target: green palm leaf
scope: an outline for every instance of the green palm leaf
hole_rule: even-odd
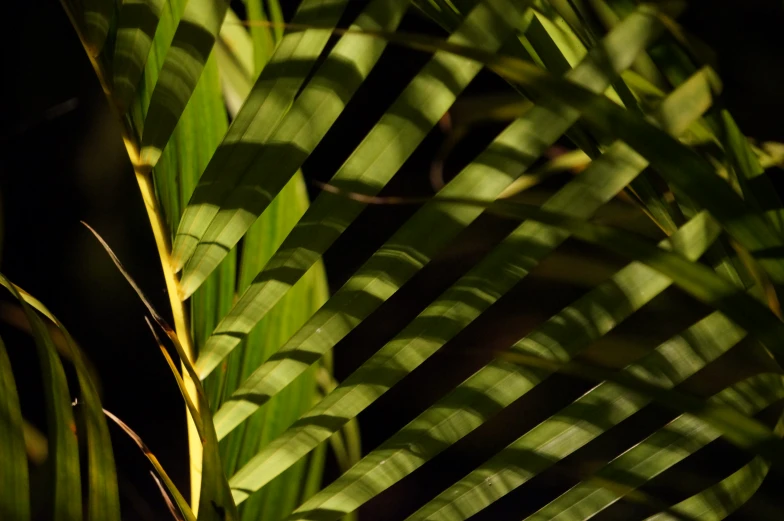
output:
[[[770,467],[768,463],[761,457],[756,457],[751,462],[720,482],[697,494],[673,506],[670,513],[666,512],[659,513],[646,519],[645,521],[668,521],[677,519],[676,515],[687,516],[706,521],[719,521],[727,517],[748,501],[762,483]]]
[[[213,410],[217,409],[249,373],[271,354],[326,300],[326,287],[323,267],[319,262],[245,340],[240,349],[236,350],[219,371],[215,372],[204,382]],[[315,396],[316,384],[314,375],[310,375],[276,396],[262,414],[256,415],[221,443],[221,453],[226,474],[230,475],[251,456],[284,430],[312,405]],[[243,239],[238,278],[238,290],[244,289],[263,266],[307,208],[307,199],[301,174],[297,173],[271,204],[269,210],[251,228]],[[243,519],[279,519],[296,506],[301,494],[308,493],[302,485],[306,472],[323,467],[324,454],[320,453],[307,461],[302,461],[259,495],[244,504],[240,512]],[[232,36],[234,46],[226,49],[228,59],[235,63],[247,63],[252,70],[254,52],[252,38],[241,26],[235,26]],[[239,72],[244,76],[223,79],[224,94],[227,88],[245,97],[250,91],[253,73],[247,69]],[[196,342],[200,349],[216,322],[204,323],[194,316],[194,323],[204,324]],[[204,292],[214,273],[196,293],[195,297]],[[222,308],[215,320],[225,315],[227,309]],[[229,305],[233,296],[233,287],[229,287],[229,298]],[[219,59],[219,68],[226,69]],[[257,42],[257,52],[263,42]]]
[[[228,7],[228,0],[188,0],[163,63],[159,76],[150,100],[140,144],[140,158],[142,165],[148,168],[155,166],[190,99],[206,64]]]
[[[248,30],[223,0],[131,0],[116,11],[114,2],[63,0],[107,92],[123,117],[124,135],[154,228],[177,332],[161,323],[182,357],[184,376],[170,363],[191,412],[192,494],[201,519],[335,519],[351,513],[482,425],[557,371],[596,381],[594,388],[526,433],[420,508],[410,519],[466,519],[518,487],[655,401],[683,414],[534,514],[533,519],[591,518],[625,497],[663,510],[656,519],[722,519],[747,501],[782,454],[781,427],[772,430],[750,416],[782,397],[781,376],[759,375],[703,400],[678,387],[737,345],[761,344],[769,371],[784,359],[776,286],[783,282],[781,205],[752,147],[726,110],[711,108],[720,85],[712,70],[693,65],[689,41],[671,17],[680,7],[641,5],[629,0],[564,1],[549,0],[371,0],[347,29],[334,30],[350,7],[345,0],[303,0],[287,26],[278,0],[246,2]],[[355,418],[484,313],[569,237],[626,257],[631,262],[525,336],[360,460]],[[328,301],[321,257],[390,181],[484,67],[496,73],[514,87],[521,109],[502,133],[391,236]],[[341,384],[332,379],[330,351],[485,212],[524,221]],[[359,144],[309,208],[300,170],[375,66],[389,42],[433,55]],[[673,284],[715,311],[621,370],[600,369],[573,359]],[[721,482],[671,508],[637,489],[720,436],[759,456]],[[502,198],[525,170],[544,171],[534,165],[561,138],[576,145],[585,170],[545,197],[537,207]],[[107,469],[93,464],[110,449],[94,388],[79,376],[94,447],[88,447],[91,518],[116,507],[110,489],[95,480]],[[622,191],[669,236],[659,243],[589,220]],[[445,40],[396,32],[411,3],[452,35]],[[344,474],[317,493],[328,441]],[[0,439],[19,448],[18,414]],[[179,492],[170,490],[185,516],[193,517]],[[11,396],[0,407],[13,417],[16,400]],[[25,508],[11,497],[0,496],[13,509]],[[6,367],[1,384],[14,387]]]
[[[119,520],[119,495],[113,454],[108,430],[96,385],[87,366],[79,348],[63,324],[38,300],[17,288],[23,300],[50,320],[63,334],[75,367],[81,395],[79,401],[84,420],[88,468],[88,482],[89,488],[87,510],[89,520],[103,520],[110,521]]]
[[[553,371],[524,370],[500,359],[483,368],[385,442],[357,465],[299,509],[303,514],[316,509],[337,512],[349,512],[371,497],[399,480],[453,443],[478,427],[490,417],[522,396],[549,375]],[[527,352],[527,346],[549,345],[560,360],[568,359],[654,297],[671,284],[668,279],[639,264],[633,264],[618,273],[606,284],[600,286],[510,348]],[[690,258],[698,258],[717,235],[719,229],[703,214],[691,222],[672,237],[673,244],[679,245]],[[631,300],[605,297],[608,293],[613,294],[618,287]],[[237,478],[232,478],[231,486],[237,489]]]
[[[82,517],[82,509],[79,454],[69,390],[67,384],[64,370],[51,338],[42,321],[31,308],[13,284],[0,274],[0,284],[7,288],[19,302],[31,327],[41,370],[46,407],[47,427],[49,443],[49,472],[52,485],[51,494],[51,518],[55,521],[80,521]]]
[[[529,222],[522,225],[500,244],[497,249],[430,306],[392,341],[375,355],[318,406],[304,416],[295,429],[280,438],[266,450],[257,456],[230,481],[233,487],[247,489],[263,485],[266,476],[274,476],[276,469],[306,453],[327,436],[342,422],[356,415],[387,389],[420,364],[523,278],[534,265],[567,237],[565,233]],[[617,143],[587,169],[580,178],[570,183],[544,204],[544,208],[568,213],[577,217],[587,217],[613,196],[647,165],[622,143]],[[668,102],[682,107],[673,129],[683,128],[700,115],[700,104],[691,103],[691,97],[682,95],[690,90],[685,88],[672,94]],[[330,418],[330,427],[307,422],[309,418]],[[385,375],[383,369],[391,366],[396,368]]]
[[[110,0],[60,0],[70,17],[74,26],[80,34],[89,55],[94,58],[99,56],[103,49],[110,31],[113,17],[116,9],[115,1]]]
[[[436,54],[400,95],[397,100],[334,176],[332,181],[344,185],[361,183],[366,193],[375,194],[393,176],[470,81],[482,67],[452,56]],[[207,272],[239,239],[266,207],[293,172],[284,161],[301,163],[329,127],[340,112],[333,109],[324,127],[318,126],[314,136],[298,134],[304,125],[312,122],[307,109],[303,115],[296,107],[290,111],[291,116],[278,127],[283,136],[270,137],[265,160],[279,166],[267,176],[258,168],[243,179],[224,202],[219,203],[221,209],[200,239],[202,246],[196,249],[183,274],[184,296],[189,293],[189,272],[199,269],[206,263]],[[512,33],[516,22],[522,14],[522,7],[504,0],[493,0],[476,8],[452,37],[451,41],[473,43],[491,51],[497,50]],[[302,221],[302,228],[321,229],[307,235],[311,252],[321,253],[359,213],[362,207],[323,194],[313,204]],[[284,143],[304,141],[303,146],[294,148],[272,146],[281,138]],[[310,254],[303,259],[307,266],[316,260],[315,255]],[[318,99],[325,95],[318,83],[311,83],[319,94]],[[214,196],[209,199],[213,208],[217,207]],[[204,375],[209,366],[201,367],[200,373]],[[487,28],[488,19],[492,21],[492,30]],[[300,256],[291,251],[286,257]],[[301,234],[294,231],[292,238]],[[191,235],[193,231],[181,230]]]
[[[118,15],[118,24],[113,61],[113,98],[121,113],[125,113],[126,109],[130,106],[145,67],[155,36],[162,11],[168,0],[130,0],[123,2]]]
[[[6,519],[15,519],[21,521],[26,521],[30,519],[30,498],[22,419],[17,392],[10,363],[4,344],[0,338],[0,399],[0,450],[4,455],[3,460],[0,464],[0,515]]]
[[[245,103],[238,113],[223,141],[200,180],[191,202],[184,212],[177,233],[173,249],[173,262],[176,270],[180,270],[192,255],[218,211],[215,201],[221,202],[250,169],[263,168],[269,164],[261,163],[259,146],[270,140],[301,86],[327,42],[329,33],[316,31],[295,31],[285,36],[256,82]],[[312,0],[301,3],[293,22],[298,23],[315,23],[329,27],[335,24],[345,6],[345,0]],[[199,276],[195,283],[188,284],[188,269],[183,275],[181,286],[183,297],[189,297],[236,242],[215,256],[214,262],[206,269],[198,268]],[[283,179],[275,194],[296,171],[297,164]],[[316,108],[327,95],[316,95]],[[293,136],[303,127],[301,122]],[[332,120],[339,114],[339,107]]]
[[[220,433],[226,433],[256,409],[259,404],[293,379],[374,310],[425,264],[463,228],[480,215],[481,208],[437,206],[438,198],[471,194],[492,201],[514,180],[514,176],[529,165],[577,119],[577,113],[552,112],[542,108],[534,110],[514,123],[492,143],[490,147],[445,188],[430,205],[425,206],[379,250],[313,318],[278,353],[272,361],[259,368],[216,415],[216,423]],[[616,37],[627,45],[611,62],[619,71],[656,30],[655,18],[644,16],[629,18]],[[594,57],[586,60],[584,68],[576,69],[573,77],[600,91],[606,88],[612,71],[603,74]],[[320,196],[325,203],[320,207],[318,198],[312,208],[314,213],[329,204],[322,214],[332,222],[338,212],[341,197],[325,193]],[[292,234],[292,238],[311,244],[316,240],[331,239],[324,230],[314,229],[305,215],[301,237]],[[241,331],[223,331],[220,325],[216,332],[224,343],[232,342]],[[342,208],[348,208],[356,214],[362,205],[355,203],[353,208],[344,202]],[[291,351],[298,356],[285,356],[285,351]]]
[[[669,468],[700,448],[719,437],[721,433],[696,418],[684,414],[611,462],[596,473],[596,477],[622,484],[629,492]],[[743,503],[756,489],[770,466],[761,458],[757,457],[752,462],[722,482],[673,507],[672,511],[698,519],[722,519]],[[593,482],[589,481],[576,486],[525,520],[530,521],[588,519],[624,496],[619,491],[600,486],[601,481]],[[781,376],[766,374],[749,379],[719,393],[711,400],[729,405],[747,414],[752,414],[784,397]],[[731,490],[741,497],[729,502],[713,500],[723,490]],[[649,520],[677,519],[671,514],[662,513]],[[712,330],[705,328],[704,332],[712,335]]]
[[[199,518],[208,521],[234,521],[238,519],[236,506],[232,499],[226,478],[223,472],[220,455],[209,403],[202,385],[197,377],[190,359],[176,332],[155,309],[109,246],[94,229],[87,227],[93,233],[118,269],[142,302],[155,323],[168,337],[176,350],[185,373],[193,384],[193,390],[187,389],[184,379],[180,377],[173,362],[170,358],[150,322],[148,321],[156,342],[175,375],[175,379],[185,399],[190,416],[188,420],[194,424],[197,435],[190,438],[191,446],[197,444],[199,449],[200,479],[191,483],[193,502],[198,507],[194,509],[198,513]],[[142,447],[141,441],[136,442]]]

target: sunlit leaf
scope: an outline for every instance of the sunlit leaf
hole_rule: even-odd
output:
[[[232,123],[222,143],[211,160],[182,216],[173,247],[173,261],[175,270],[181,269],[194,253],[197,245],[218,213],[220,203],[229,194],[237,189],[237,185],[248,172],[255,169],[267,173],[270,163],[281,169],[280,162],[264,162],[260,147],[269,141],[278,141],[273,136],[282,118],[290,109],[295,96],[329,39],[329,33],[325,31],[288,31],[254,85],[248,98]],[[345,7],[346,0],[306,0],[301,3],[292,22],[316,24],[327,27],[334,26]],[[208,268],[202,269],[198,261],[192,261],[191,269],[186,269],[181,282],[182,297],[190,296],[212,270],[240,238],[240,234],[230,247],[220,252]],[[320,107],[320,102],[331,98],[328,92],[319,94],[319,88],[311,88],[312,101],[316,102],[315,108]],[[326,62],[320,69],[328,86],[335,73]],[[326,131],[343,108],[341,102],[327,118]],[[289,171],[284,171],[281,185],[273,193],[277,193],[300,165],[302,161]],[[286,136],[285,143],[297,136],[304,125],[301,121],[293,133]],[[189,270],[197,273],[193,282],[188,282]],[[308,84],[316,85],[313,78]],[[338,54],[338,65],[342,61]],[[304,92],[298,98],[303,100]],[[337,100],[332,100],[333,108]],[[295,105],[295,115],[299,110]]]
[[[463,61],[443,60],[437,56],[419,73],[385,115],[335,175],[333,181],[347,186],[361,181],[363,190],[377,192],[393,175],[454,100],[457,93],[478,73],[479,68],[465,68]],[[206,375],[238,344],[240,339],[266,314],[298,279],[317,261],[319,257],[361,211],[364,205],[349,203],[325,193],[317,198],[277,252],[240,298],[233,310],[217,328],[197,365],[201,375]],[[491,35],[476,25],[490,14],[497,20],[497,14],[481,5],[452,38],[458,41],[476,33],[489,40],[484,44],[498,48],[500,35]],[[514,20],[514,6],[503,6],[509,11],[501,26],[511,33],[512,27],[507,20]],[[423,108],[412,105],[418,94],[425,95],[433,103],[424,103]],[[284,154],[278,157],[278,169],[282,162],[296,158],[297,154]],[[293,126],[298,129],[309,120],[293,119]],[[356,48],[357,40],[345,40],[348,49]],[[238,215],[237,206],[230,206],[227,212]],[[314,95],[322,96],[325,90],[316,90]],[[210,242],[206,248],[216,250],[215,244]],[[265,176],[263,183],[271,182],[271,176]],[[401,142],[392,141],[394,136],[400,137]],[[259,192],[255,189],[251,192],[258,198]],[[395,142],[397,146],[389,146],[390,142]],[[297,101],[303,100],[304,92]],[[445,81],[452,74],[452,80]]]
[[[522,369],[501,359],[483,368],[385,442],[337,480],[298,509],[296,517],[306,519],[315,512],[348,512],[397,481],[476,428],[503,408],[522,396],[554,371]],[[615,326],[671,284],[667,278],[644,266],[634,263],[623,269],[605,284],[599,286],[513,346],[512,351],[530,345],[550,346],[560,360],[568,359]],[[692,221],[671,238],[676,248],[693,259],[702,254],[718,233],[718,228],[703,214]],[[231,486],[236,487],[236,480],[232,479]]]
[[[151,98],[144,125],[144,130],[141,137],[141,161],[147,167],[153,167],[157,163],[189,100],[201,76],[228,8],[228,0],[188,0],[167,53]]]
[[[620,483],[630,491],[663,472],[718,437],[720,432],[696,418],[685,415],[679,417],[669,424],[618,457],[597,472],[594,477]],[[746,500],[755,491],[768,469],[768,465],[759,457],[721,483],[673,507],[674,511],[698,519],[722,519]],[[602,481],[587,481],[576,486],[525,520],[538,521],[551,520],[570,521],[588,519],[623,497],[619,491],[600,486]],[[711,399],[715,402],[728,404],[747,414],[753,414],[784,397],[784,388],[781,377],[777,375],[767,374],[751,378],[719,393]],[[669,513],[664,512],[648,520],[670,520],[679,519]],[[723,491],[732,501],[718,500]],[[711,329],[705,329],[704,334],[712,335]]]
[[[118,24],[113,63],[113,97],[121,112],[125,111],[130,105],[143,71],[152,46],[162,9],[168,0],[126,0],[121,6],[118,17]]]
[[[326,299],[326,283],[323,267],[319,262],[258,326],[224,364],[204,382],[213,410],[217,409],[247,376],[283,343]],[[226,473],[230,475],[262,447],[277,436],[312,405],[316,392],[315,371],[307,378],[302,378],[293,386],[276,396],[262,413],[251,418],[221,443],[221,452]],[[308,201],[301,173],[297,173],[243,238],[238,277],[238,288],[241,292],[250,283],[305,211]],[[255,520],[260,518],[272,520],[281,518],[295,507],[301,495],[308,466],[317,469],[323,468],[324,452],[316,457],[302,461],[274,482],[261,494],[255,496],[240,509],[241,519]],[[225,49],[232,63],[247,63],[252,69],[253,59],[253,48],[248,34],[243,27],[237,25],[232,33],[233,41],[240,44]],[[244,75],[238,86],[233,84],[236,78],[223,78],[224,93],[228,88],[244,97],[249,93],[251,80],[254,76],[252,72],[237,70]],[[200,347],[216,324],[211,320],[198,335]],[[195,299],[209,284],[209,279],[196,293]],[[228,18],[221,35],[229,23]],[[228,310],[223,309],[218,318]],[[248,44],[243,43],[243,34]]]
[[[232,487],[248,489],[263,485],[263,476],[270,476],[306,453],[348,419],[357,414],[385,391],[436,351],[524,277],[536,263],[557,247],[569,234],[530,222],[522,225],[501,243],[492,253],[424,311],[406,328],[343,383],[337,392],[332,393],[283,436],[256,457],[231,480]],[[564,212],[577,217],[587,217],[615,195],[647,165],[623,143],[616,143],[578,178],[570,183],[544,204],[543,208]],[[676,91],[666,103],[683,106],[672,126],[675,130],[686,128],[690,120],[700,116],[699,104],[691,103],[689,97],[681,98],[682,91]],[[331,417],[330,426],[309,423],[309,417]]]

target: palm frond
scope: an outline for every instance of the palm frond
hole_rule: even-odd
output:
[[[649,519],[724,519],[754,495],[772,464],[782,463],[782,426],[771,427],[754,415],[784,398],[779,364],[784,360],[784,333],[778,295],[784,279],[782,205],[763,169],[764,151],[753,146],[717,98],[722,85],[713,69],[694,62],[703,52],[673,19],[684,7],[672,2],[640,5],[632,0],[372,0],[355,11],[345,0],[303,0],[288,24],[277,0],[247,2],[247,20],[241,20],[223,0],[138,0],[121,4],[67,0],[66,5],[119,116],[156,236],[176,325],[166,330],[183,360],[183,379],[171,364],[197,427],[191,431],[192,495],[200,519],[338,519],[355,511],[483,426],[558,372],[590,380],[594,387],[539,422],[423,505],[407,519],[463,520],[478,513],[638,415],[654,403],[679,415],[627,451],[609,458],[548,504],[540,500],[529,519],[587,519],[626,499],[661,512]],[[493,307],[569,239],[619,255],[629,262],[541,324],[516,336],[512,344],[371,451],[360,458],[356,418]],[[513,110],[500,110],[510,123],[434,196],[421,201],[377,198],[484,69],[508,82]],[[521,222],[341,383],[331,376],[331,351],[486,213]],[[348,156],[309,207],[301,169],[339,119],[350,116],[349,101],[366,83],[390,43],[429,54],[429,59]],[[712,310],[655,348],[611,369],[585,363],[580,357],[673,286]],[[321,259],[371,202],[422,204],[328,299]],[[755,458],[712,486],[673,506],[640,489],[722,436]],[[763,372],[701,396],[687,385],[730,354],[751,347],[764,354]],[[560,166],[540,161],[557,142],[576,146],[579,173],[548,177],[543,204],[524,204],[527,189]],[[651,222],[659,240],[594,220],[617,197]],[[444,39],[396,31],[414,7],[450,34]],[[12,420],[0,441],[19,450],[21,424],[13,395],[1,404]],[[343,474],[319,491],[326,444],[332,445]],[[109,496],[96,495],[94,511],[113,508]],[[0,351],[2,385],[14,387]],[[64,511],[74,519],[79,512],[60,495]],[[96,419],[99,451],[109,447]],[[6,495],[7,508],[24,508]]]
[[[49,467],[52,482],[51,515],[54,520],[82,520],[83,516],[79,451],[77,437],[82,435],[77,429],[64,369],[49,331],[34,310],[38,311],[55,324],[65,337],[70,357],[75,366],[80,392],[80,410],[84,411],[83,420],[86,449],[88,491],[87,496],[87,520],[120,520],[120,514],[116,472],[109,434],[96,388],[78,348],[61,323],[36,299],[17,287],[1,274],[0,283],[18,300],[30,325],[40,365],[46,405]],[[27,463],[23,460],[20,468],[14,459],[25,454],[15,443],[21,426],[10,367],[3,346],[0,353],[3,362],[4,386],[8,392],[5,402],[9,414],[3,428],[8,460],[4,467],[4,473],[13,470],[16,475],[15,480],[3,481],[7,494],[3,496],[1,511],[12,519],[28,520],[30,499],[27,483]]]

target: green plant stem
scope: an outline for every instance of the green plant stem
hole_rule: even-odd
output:
[[[179,297],[179,284],[171,262],[171,246],[163,216],[155,192],[152,176],[152,168],[141,161],[139,144],[130,126],[130,122],[120,112],[113,99],[107,77],[98,59],[91,50],[65,0],[61,0],[61,4],[80,39],[101,86],[110,108],[120,122],[122,139],[133,167],[153,234],[162,268],[177,337],[190,363],[196,361],[184,304]],[[191,492],[191,503],[194,515],[198,515],[198,508],[201,484],[202,455],[203,449],[198,431],[191,415],[186,412],[188,431]],[[183,366],[182,375],[188,394],[198,408],[195,384]]]

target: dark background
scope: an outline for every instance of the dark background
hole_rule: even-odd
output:
[[[144,308],[80,221],[88,222],[101,233],[160,310],[168,307],[158,259],[137,187],[115,123],[75,33],[57,0],[39,0],[4,4],[3,104],[0,134],[0,212],[2,243],[0,270],[43,302],[63,321],[99,370],[105,407],[121,417],[141,435],[182,490],[187,491],[187,458],[181,397],[144,324]],[[504,348],[624,263],[570,241],[528,278],[418,370],[360,416],[366,453],[489,359],[491,350]],[[723,99],[746,134],[760,140],[784,141],[784,36],[784,5],[778,0],[707,0],[693,3],[681,21],[716,51],[724,87]],[[556,376],[471,435],[361,509],[362,519],[399,520],[550,414],[589,388],[588,384]],[[484,216],[335,349],[338,379],[349,374],[508,232],[515,224]],[[337,125],[304,166],[306,178],[326,181],[427,57],[392,46]],[[614,429],[615,435],[601,438],[477,516],[483,519],[520,519],[556,496],[585,472],[640,440],[647,432],[672,418],[672,414],[652,408]],[[336,290],[415,209],[371,206],[328,252],[325,258],[331,290]],[[625,342],[640,347],[653,347],[706,313],[705,309],[671,289],[613,332],[595,351]],[[649,491],[676,502],[743,464],[747,458],[720,440],[653,482]],[[167,511],[148,473],[148,464],[128,439],[113,429],[125,519],[169,519]],[[16,373],[27,419],[42,427],[38,374],[27,336],[6,324],[0,326],[15,367],[31,368]],[[428,170],[444,135],[436,128],[382,194],[430,195]],[[453,175],[501,129],[499,125],[479,126],[447,161],[446,175]],[[780,474],[772,473],[754,503],[738,512],[732,519],[757,519],[780,503],[778,493],[784,483]],[[647,514],[643,509],[619,503],[599,519],[643,519]],[[484,73],[469,88],[468,95],[503,90],[503,82]],[[407,15],[402,30],[441,34],[422,18]],[[564,267],[582,274],[579,281],[563,280]],[[333,479],[337,471],[330,459],[325,480]],[[362,5],[357,1],[349,11],[355,14]],[[710,393],[711,384],[703,382],[702,390]]]

